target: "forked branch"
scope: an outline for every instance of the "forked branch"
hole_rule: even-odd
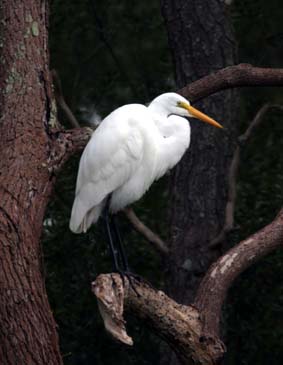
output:
[[[124,211],[125,214],[128,219],[132,224],[135,230],[143,235],[153,246],[157,251],[159,253],[162,255],[166,256],[169,254],[169,250],[165,242],[155,233],[150,229],[139,219],[135,213],[132,208],[125,208]]]

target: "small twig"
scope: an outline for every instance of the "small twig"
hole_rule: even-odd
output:
[[[143,235],[153,246],[160,254],[164,255],[168,255],[169,251],[169,250],[165,242],[155,233],[150,229],[139,219],[135,213],[132,208],[126,208],[125,207],[124,212],[126,216],[133,226],[135,230]]]
[[[70,123],[74,128],[78,128],[81,126],[80,125],[77,120],[73,113],[67,104],[63,95],[61,82],[57,72],[54,69],[51,71],[52,75],[53,81],[55,88],[55,97],[57,102],[60,107],[64,112]]]
[[[234,214],[236,199],[236,195],[237,179],[240,163],[240,153],[241,149],[246,143],[249,139],[254,131],[264,119],[264,115],[271,109],[278,109],[283,110],[283,108],[281,105],[273,104],[266,103],[259,109],[249,126],[246,130],[238,139],[239,143],[236,148],[233,156],[229,171],[228,178],[228,193],[227,202],[225,210],[225,222],[223,227],[219,234],[213,239],[209,245],[212,248],[217,246],[222,243],[225,239],[228,233],[232,231],[234,227]]]

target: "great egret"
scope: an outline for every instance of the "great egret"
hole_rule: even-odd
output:
[[[178,163],[190,144],[190,124],[184,117],[197,118],[219,128],[223,127],[214,120],[191,106],[188,100],[175,93],[166,93],[157,97],[147,106],[136,104],[131,104],[120,107],[105,118],[94,132],[83,153],[80,161],[76,189],[76,195],[73,205],[70,223],[70,229],[75,233],[86,232],[91,225],[97,221],[104,208],[111,213],[115,213],[141,198],[153,182],[161,177],[168,170]],[[108,220],[108,234],[112,236]]]

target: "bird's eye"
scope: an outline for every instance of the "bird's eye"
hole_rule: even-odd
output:
[[[177,104],[178,107],[182,107],[182,102],[178,101]]]

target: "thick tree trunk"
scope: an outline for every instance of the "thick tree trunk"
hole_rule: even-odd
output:
[[[39,242],[46,205],[49,199],[54,179],[49,163],[52,158],[52,135],[50,131],[50,116],[51,106],[49,74],[48,68],[47,25],[48,15],[46,1],[21,0],[2,0],[0,7],[1,11],[0,31],[1,39],[0,105],[1,109],[0,130],[0,242],[1,258],[0,290],[0,362],[7,365],[62,364],[60,355],[55,323],[49,306],[44,283],[41,260],[42,252]]]
[[[188,152],[172,174],[170,182],[170,244],[171,256],[176,265],[168,264],[166,277],[167,289],[169,295],[180,303],[187,304],[191,302],[201,279],[211,263],[221,253],[209,249],[208,244],[215,237],[224,221],[224,214],[227,192],[227,171],[234,147],[227,135],[222,131],[203,124],[195,120],[191,120],[192,134],[191,146]],[[179,88],[194,80],[221,68],[234,64],[236,60],[236,47],[229,20],[227,16],[224,2],[220,0],[207,0],[199,2],[190,0],[162,0],[162,10],[165,20],[176,72],[176,81]],[[207,98],[196,106],[223,124],[231,136],[236,130],[235,116],[237,109],[237,96],[235,91],[227,90]],[[162,364],[175,364],[176,360],[166,353],[162,360]]]

